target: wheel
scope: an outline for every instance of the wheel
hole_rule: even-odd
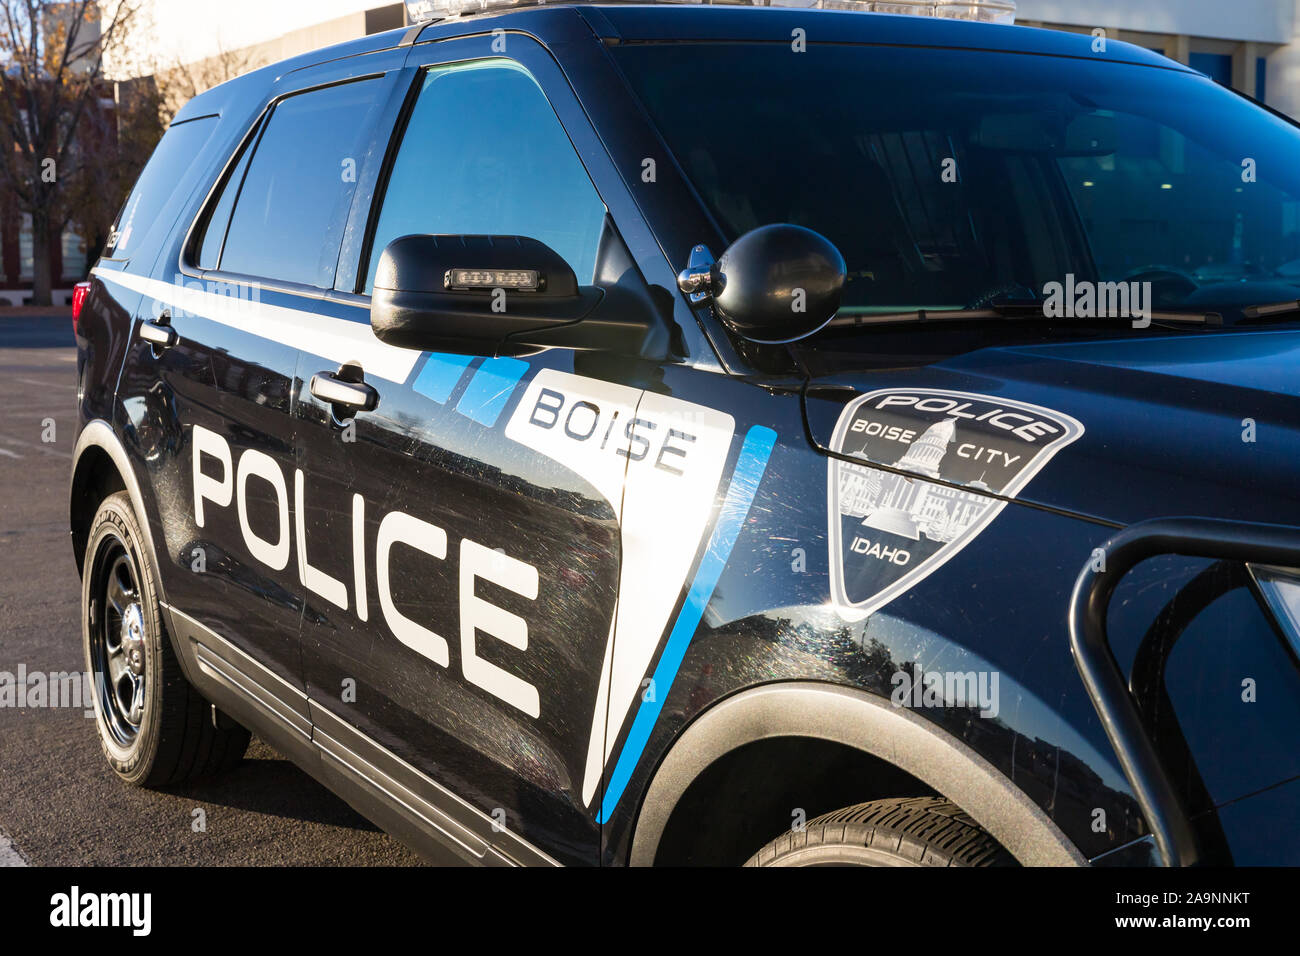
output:
[[[771,841],[746,862],[745,866],[1015,866],[1015,860],[986,832],[954,804],[940,797],[886,798],[857,805],[817,817],[807,823],[802,831],[790,831]]]
[[[103,752],[115,772],[132,786],[159,787],[205,777],[230,769],[241,761],[251,735],[243,728],[218,729],[214,724],[211,706],[185,679],[163,624],[155,578],[142,544],[145,540],[126,492],[118,492],[103,500],[89,531],[82,587],[83,646],[86,671],[92,676],[95,715]]]

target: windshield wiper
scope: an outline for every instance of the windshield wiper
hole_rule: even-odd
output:
[[[1024,321],[1045,320],[1067,324],[1121,323],[1129,320],[1114,318],[1050,318],[1044,315],[1042,301],[1027,302],[998,302],[977,308],[952,310],[936,310],[924,309],[885,313],[850,315],[838,315],[828,324],[828,328],[844,328],[961,322],[970,321]],[[1152,323],[1189,324],[1208,326],[1223,326],[1221,313],[1193,311],[1153,311],[1149,314]]]
[[[1282,317],[1300,311],[1300,301],[1291,301],[1256,305],[1244,307],[1241,312],[1245,321],[1266,321]]]

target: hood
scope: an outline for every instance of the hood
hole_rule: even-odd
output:
[[[984,349],[921,368],[837,375],[815,379],[805,399],[810,430],[816,443],[853,457],[969,487],[1120,524],[1164,516],[1200,516],[1300,526],[1300,331],[1247,331]]]

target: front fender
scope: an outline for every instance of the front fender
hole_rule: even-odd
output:
[[[1083,866],[1088,861],[1040,808],[977,752],[923,718],[862,691],[813,682],[790,682],[759,686],[728,698],[706,711],[682,733],[667,754],[650,783],[634,830],[630,865],[652,865],[671,813],[691,783],[712,763],[746,743],[774,737],[807,737],[843,744],[882,759],[915,776],[961,807],[1025,866]]]

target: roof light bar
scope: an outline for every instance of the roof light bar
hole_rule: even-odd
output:
[[[649,2],[679,4],[763,6],[899,14],[974,20],[1007,24],[1014,23],[1016,14],[1016,0],[633,0],[633,2]],[[411,23],[420,23],[464,15],[543,5],[567,0],[405,0]]]

